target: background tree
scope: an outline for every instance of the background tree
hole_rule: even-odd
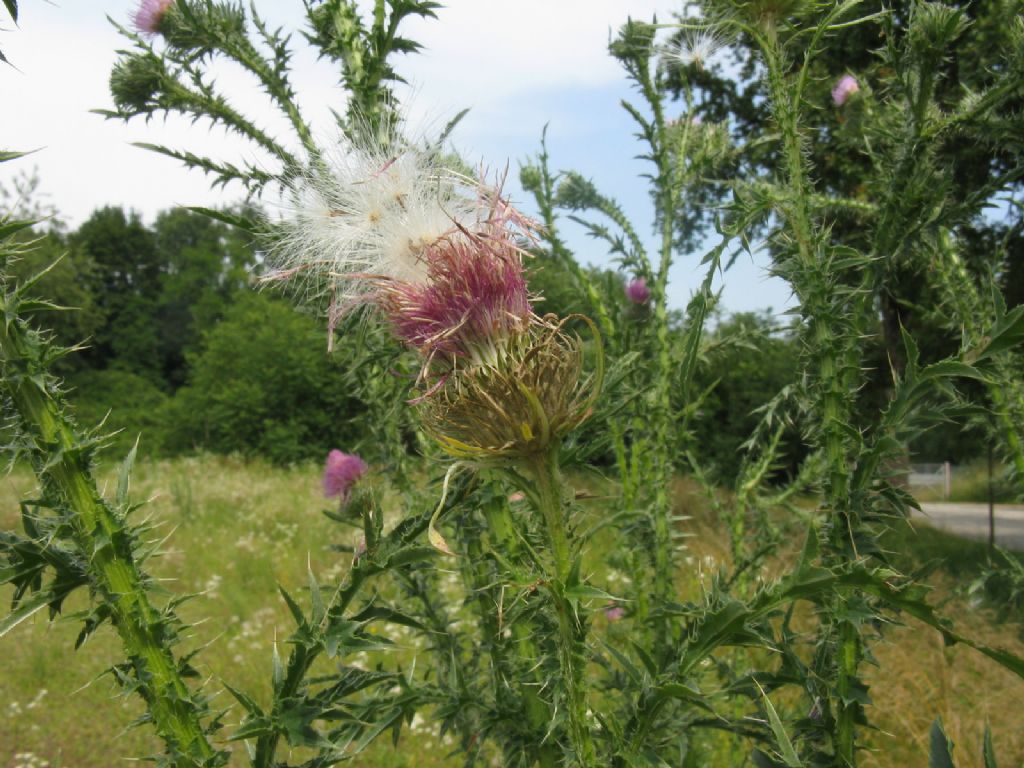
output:
[[[255,259],[255,251],[250,238],[245,232],[203,215],[184,209],[176,209],[160,213],[153,227],[156,256],[161,269],[155,317],[162,378],[173,391],[181,386],[187,378],[186,354],[196,349],[203,333],[211,329],[221,318],[239,290],[248,286]]]
[[[878,405],[890,386],[892,369],[900,376],[906,366],[902,330],[913,332],[923,361],[939,360],[957,349],[961,332],[950,306],[949,289],[936,279],[936,240],[948,231],[968,274],[984,281],[990,273],[999,276],[1005,302],[1011,308],[1021,301],[1024,240],[1019,199],[1024,168],[1024,137],[1017,116],[1024,107],[1024,84],[1007,84],[1005,76],[1024,4],[1015,0],[979,3],[955,2],[945,6],[943,40],[912,36],[910,20],[914,13],[939,13],[934,9],[909,2],[861,4],[862,12],[880,14],[881,23],[855,26],[821,40],[810,68],[804,100],[819,118],[815,133],[805,136],[804,146],[815,169],[814,190],[827,210],[833,243],[873,254],[869,283],[879,320],[876,333],[864,341],[874,370],[861,396],[866,404]],[[699,185],[699,193],[687,198],[688,222],[706,222],[712,210],[707,203],[722,201],[733,193],[730,177],[763,177],[777,163],[780,149],[766,98],[766,83],[752,53],[751,41],[739,35],[721,56],[695,60],[682,55],[668,57],[667,82],[678,98],[686,98],[687,113],[724,127],[735,137],[762,137],[759,141],[738,142],[717,175]],[[686,52],[691,46],[687,31],[681,31],[668,50]],[[855,75],[856,89],[833,93],[841,77]],[[915,442],[923,453],[933,450],[926,437]],[[869,225],[879,214],[887,218],[881,227]],[[704,9],[707,3],[690,3],[687,11]],[[913,53],[893,54],[900,47]]]
[[[99,309],[104,314],[105,322],[84,354],[91,367],[101,369],[115,366],[147,378],[158,384],[162,383],[156,314],[161,288],[161,267],[153,233],[146,228],[137,212],[127,213],[120,207],[106,207],[93,213],[70,238],[70,244],[94,265],[90,288]]]

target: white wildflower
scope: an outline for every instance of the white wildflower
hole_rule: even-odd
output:
[[[218,574],[213,574],[205,583],[203,591],[208,597],[215,598],[219,596],[218,590],[222,582],[222,577]]]
[[[33,709],[39,706],[44,698],[48,694],[48,690],[45,688],[41,688],[36,694],[34,698],[27,704],[27,709]]]

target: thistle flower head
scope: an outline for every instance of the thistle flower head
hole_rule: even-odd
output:
[[[831,92],[832,100],[837,107],[843,106],[849,98],[860,90],[859,84],[855,77],[849,74],[844,74],[836,83]]]
[[[669,63],[682,67],[695,66],[699,69],[704,69],[708,63],[726,44],[725,38],[708,27],[696,30],[687,30],[675,41],[667,46],[664,51]]]
[[[639,305],[644,305],[649,301],[651,294],[650,290],[644,278],[636,278],[628,282],[625,288],[625,293],[628,300],[634,304]]]
[[[419,382],[426,391],[417,399],[426,429],[453,455],[483,460],[524,456],[544,450],[588,417],[601,375],[583,376],[583,341],[562,331],[564,323],[534,315],[523,270],[525,247],[535,239],[535,226],[494,189],[446,168],[439,155],[402,145],[359,146],[349,142],[292,185],[295,210],[280,226],[269,255],[276,269],[268,278],[299,280],[314,297],[327,298],[331,323],[351,307],[366,303],[379,309],[399,340],[421,353],[423,361]],[[324,477],[325,493],[345,497],[350,486],[366,469],[360,459],[332,451]]]
[[[323,488],[325,497],[330,498],[340,497],[343,503],[347,499],[357,481],[367,472],[368,466],[360,457],[354,454],[346,454],[339,450],[331,450],[327,458],[323,476]]]
[[[141,0],[133,18],[134,25],[141,34],[152,36],[157,34],[164,16],[175,0]]]

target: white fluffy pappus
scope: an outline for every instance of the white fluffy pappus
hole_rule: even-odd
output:
[[[426,279],[426,268],[420,255],[425,247],[462,226],[471,226],[481,214],[480,184],[445,165],[442,155],[407,144],[359,146],[345,139],[324,152],[320,164],[293,180],[286,191],[289,204],[283,207],[281,220],[272,223],[274,238],[268,252],[268,281],[285,280],[297,284],[307,300],[328,304],[332,313],[363,302],[382,278],[416,283]]]
[[[729,43],[720,33],[711,28],[685,30],[679,39],[668,44],[663,49],[663,53],[668,63],[683,67],[694,65],[703,69],[714,56]]]

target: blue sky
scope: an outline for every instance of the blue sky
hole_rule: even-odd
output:
[[[659,0],[449,0],[436,21],[411,21],[405,33],[425,44],[425,52],[400,60],[399,71],[411,85],[402,95],[412,123],[440,126],[463,107],[472,109],[452,138],[463,156],[497,170],[509,163],[513,180],[519,163],[536,153],[545,124],[553,169],[577,169],[620,202],[642,232],[650,230],[651,211],[641,163],[633,158],[643,149],[633,137],[634,127],[618,102],[633,95],[617,63],[606,54],[609,32],[629,17],[667,21],[682,2]],[[132,0],[80,3],[23,2],[19,30],[0,33],[0,48],[18,68],[0,70],[5,115],[1,145],[13,149],[40,149],[21,169],[37,165],[44,192],[73,227],[99,205],[118,204],[137,209],[149,220],[160,210],[176,205],[221,205],[239,199],[238,189],[211,190],[203,177],[161,157],[131,146],[137,140],[203,150],[215,157],[251,157],[223,132],[173,119],[123,124],[106,121],[88,110],[110,106],[107,81],[117,48],[125,45],[105,16],[127,23],[137,3]],[[782,310],[791,304],[786,284],[766,276],[764,255],[759,260],[742,257],[724,277],[723,307],[729,311]],[[326,132],[332,107],[340,108],[342,97],[335,73],[306,49],[297,33],[294,83],[307,118]],[[233,102],[250,114],[271,115],[265,101],[243,74],[224,67],[217,77]],[[670,303],[682,308],[701,278],[700,254],[680,255],[672,272]],[[298,31],[303,23],[300,0],[256,2],[274,24]],[[584,262],[608,264],[602,248],[566,222],[564,234]],[[0,183],[7,183],[15,169],[5,163]],[[515,182],[508,189],[530,211]],[[283,125],[269,118],[271,127],[285,132]]]

